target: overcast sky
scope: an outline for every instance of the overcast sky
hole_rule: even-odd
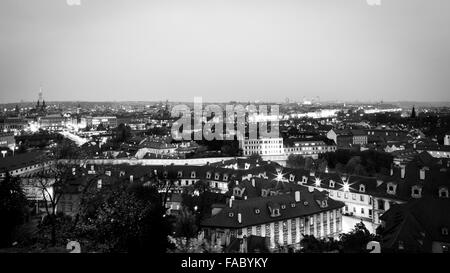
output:
[[[0,0],[0,102],[32,101],[37,99],[39,87],[42,82],[45,100],[111,100],[166,100],[193,101],[193,96],[202,96],[204,101],[268,101],[298,100],[319,96],[321,100],[385,100],[450,101],[450,0],[382,0],[381,6],[369,6],[364,0],[81,0],[82,6],[68,6],[65,0]]]

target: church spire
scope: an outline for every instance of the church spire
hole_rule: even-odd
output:
[[[416,115],[415,106],[413,106],[411,114],[411,118],[416,118]]]

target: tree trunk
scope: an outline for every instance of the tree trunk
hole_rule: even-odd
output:
[[[52,222],[51,220],[52,225],[51,238],[51,243],[54,248],[56,245],[56,216],[54,215],[52,215]]]

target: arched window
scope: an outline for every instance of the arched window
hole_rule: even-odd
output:
[[[439,197],[442,198],[449,198],[449,194],[448,189],[447,187],[441,187],[439,190]]]
[[[361,184],[359,187],[359,191],[363,193],[365,192],[365,185]]]

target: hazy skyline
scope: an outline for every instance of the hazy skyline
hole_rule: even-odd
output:
[[[450,0],[382,0],[381,6],[369,6],[365,0],[130,0],[81,0],[81,6],[68,6],[65,0],[1,0],[0,7],[0,103],[36,100],[41,83],[44,89],[44,99],[51,101],[156,101],[168,99],[174,101],[192,101],[195,96],[201,96],[206,101],[283,101],[287,97],[293,100],[318,97],[323,100],[370,101],[450,101]]]

